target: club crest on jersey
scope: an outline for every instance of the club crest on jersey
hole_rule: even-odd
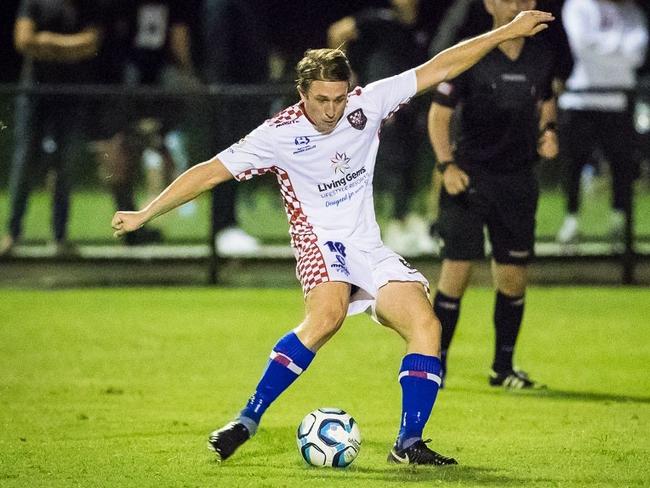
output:
[[[330,161],[334,170],[335,174],[339,173],[343,174],[347,174],[350,169],[349,163],[352,158],[347,157],[346,153],[339,153],[337,152],[334,157]]]
[[[367,118],[363,112],[364,111],[360,108],[350,113],[347,117],[348,121],[353,128],[359,130],[363,130],[365,127],[367,122]]]

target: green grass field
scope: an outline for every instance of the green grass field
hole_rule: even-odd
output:
[[[297,290],[141,289],[30,291],[3,289],[0,304],[0,487],[95,487],[302,486],[329,487],[428,486],[625,487],[650,485],[650,328],[650,291],[642,289],[566,288],[530,290],[525,321],[518,352],[518,363],[551,387],[543,393],[509,393],[488,388],[486,378],[492,349],[491,290],[474,289],[467,295],[451,361],[447,388],[440,394],[425,436],[432,437],[434,448],[461,461],[458,467],[393,467],[384,462],[398,426],[401,393],[396,378],[403,349],[398,337],[364,317],[351,318],[300,380],[268,411],[257,436],[228,461],[220,466],[205,447],[207,434],[237,412],[253,389],[270,350],[278,337],[301,320],[303,299]],[[320,406],[338,406],[351,412],[360,423],[363,439],[360,457],[346,470],[309,468],[300,460],[293,434],[303,415]]]

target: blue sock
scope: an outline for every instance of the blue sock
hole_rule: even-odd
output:
[[[279,340],[271,352],[270,359],[255,391],[240,414],[239,418],[253,436],[262,416],[266,410],[277,397],[288,388],[309,365],[316,354],[303,345],[294,332],[290,332]]]
[[[400,370],[399,379],[402,389],[402,413],[400,429],[397,444],[398,449],[406,448],[418,440],[422,438],[422,433],[431,413],[441,381],[440,376],[441,363],[438,357],[419,354],[407,354],[403,359]]]

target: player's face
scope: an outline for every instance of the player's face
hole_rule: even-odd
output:
[[[536,0],[484,0],[484,2],[486,9],[494,19],[495,26],[505,25],[514,19],[520,12],[535,9],[536,5]]]
[[[311,84],[306,93],[300,92],[301,99],[304,105],[307,116],[318,131],[326,134],[332,132],[342,116],[346,106],[347,101],[348,83],[345,81],[327,81],[315,80]]]

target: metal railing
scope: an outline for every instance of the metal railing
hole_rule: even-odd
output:
[[[75,100],[97,101],[104,102],[115,100],[136,100],[149,102],[166,101],[179,101],[192,102],[200,105],[217,101],[244,99],[272,100],[282,96],[296,98],[294,85],[285,83],[246,85],[218,85],[175,88],[140,86],[73,84],[59,85],[41,83],[37,85],[13,84],[0,84],[0,96],[10,96],[25,95],[29,97],[69,97]],[[650,254],[636,249],[636,241],[632,208],[626,208],[625,213],[625,230],[621,247],[608,247],[609,251],[597,252],[582,252],[577,248],[573,251],[558,247],[556,252],[550,249],[540,255],[540,259],[614,259],[619,260],[621,267],[621,282],[627,284],[634,282],[635,266],[640,259],[646,259]],[[209,251],[207,258],[209,280],[212,284],[217,282],[221,259],[215,245],[215,230],[211,225],[207,236]],[[196,260],[197,254],[193,253],[192,257]],[[630,93],[630,98],[636,94]]]

